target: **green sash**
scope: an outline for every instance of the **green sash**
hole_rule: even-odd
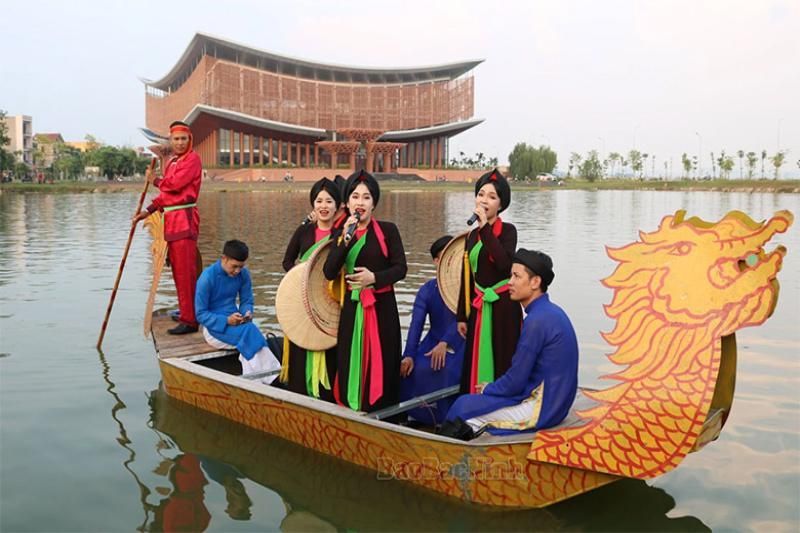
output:
[[[364,313],[360,298],[361,289],[353,289],[351,293],[351,300],[357,302],[354,326],[351,344],[351,353],[348,379],[347,402],[351,409],[360,410],[361,390],[363,347]],[[366,231],[355,243],[349,251],[345,260],[345,270],[347,274],[353,274],[355,269],[355,263],[366,242]]]

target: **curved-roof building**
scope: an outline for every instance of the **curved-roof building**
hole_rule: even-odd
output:
[[[482,122],[474,117],[474,85],[471,72],[482,60],[416,67],[375,68],[328,64],[280,55],[198,32],[169,73],[157,80],[143,80],[146,90],[146,127],[142,131],[151,139],[167,136],[169,123],[180,119],[192,125],[196,149],[207,167],[235,167],[276,164],[316,166],[338,163],[315,142],[337,140],[336,131],[361,129],[385,132],[376,140],[402,144],[403,148],[375,170],[389,171],[396,168],[424,166],[437,168],[446,164],[449,138]]]

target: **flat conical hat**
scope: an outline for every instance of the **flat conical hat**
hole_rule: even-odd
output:
[[[340,277],[330,283],[324,276],[323,268],[331,247],[331,242],[329,241],[318,248],[306,262],[307,268],[304,272],[305,276],[302,285],[302,294],[307,313],[317,328],[322,332],[334,338],[334,345],[338,332],[339,318],[341,313],[341,309],[338,297],[342,288]]]
[[[466,239],[468,232],[466,232],[453,238],[445,247],[441,252],[440,259],[437,269],[437,282],[440,294],[444,302],[453,313],[457,313],[458,298],[462,281],[462,270]]]
[[[336,344],[336,338],[328,335],[316,327],[308,313],[302,297],[302,284],[308,264],[304,263],[293,267],[283,278],[276,293],[276,312],[278,321],[285,335],[295,344],[308,350],[326,350]]]

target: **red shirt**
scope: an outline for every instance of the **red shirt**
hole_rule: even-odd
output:
[[[172,157],[167,164],[163,177],[155,180],[154,185],[159,188],[160,192],[147,208],[150,213],[159,210],[164,212],[164,229],[166,241],[173,241],[186,238],[197,240],[199,233],[199,213],[196,207],[164,211],[165,208],[195,203],[199,195],[202,177],[202,166],[200,158],[196,152],[192,151],[180,157]]]

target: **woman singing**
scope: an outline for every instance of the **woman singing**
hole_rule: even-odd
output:
[[[511,193],[509,183],[497,169],[482,175],[475,185],[475,215],[479,224],[467,236],[458,309],[459,330],[466,338],[461,384],[461,393],[476,393],[476,385],[492,382],[509,368],[520,333],[522,314],[520,305],[509,298],[507,285],[517,242],[516,228],[511,224],[503,222],[498,215],[509,206]]]
[[[377,221],[373,216],[373,211],[378,203],[380,195],[379,185],[373,177],[362,170],[348,177],[345,189],[348,209],[351,214],[342,228],[334,231],[332,248],[324,266],[325,277],[330,280],[337,278],[343,268],[347,285],[338,329],[337,372],[334,393],[338,402],[354,410],[373,411],[398,403],[399,397],[401,345],[400,325],[393,284],[405,278],[407,270],[404,248],[397,228],[393,223]]]

